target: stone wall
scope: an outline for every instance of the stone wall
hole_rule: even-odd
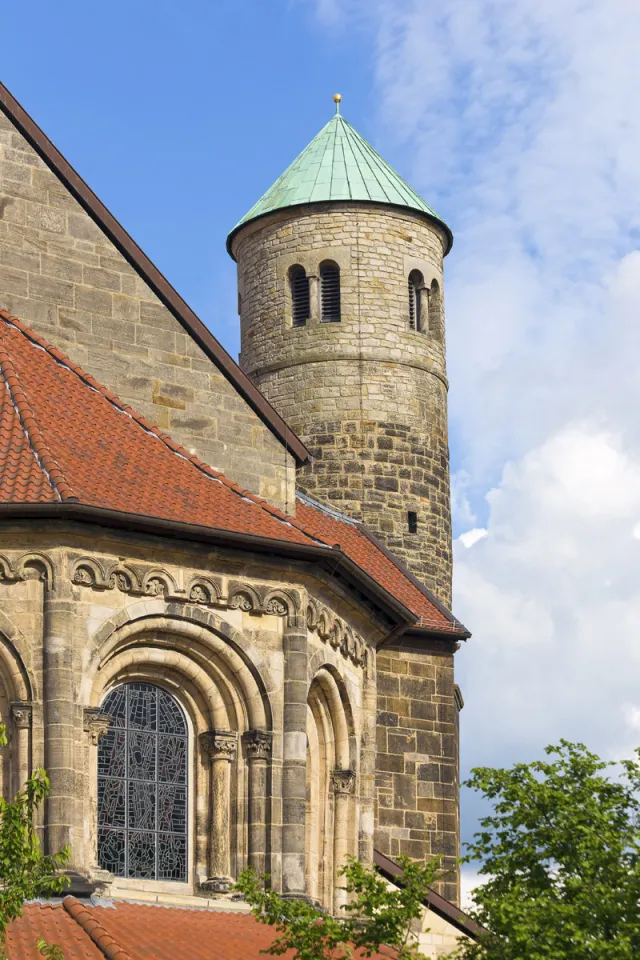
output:
[[[237,259],[242,339],[241,366],[308,446],[315,460],[298,475],[301,488],[366,523],[445,603],[450,604],[451,564],[449,469],[442,280],[443,234],[420,216],[370,205],[321,204],[285,211],[248,225],[233,242]],[[318,268],[328,258],[340,266],[342,319],[338,324],[320,322]],[[288,272],[295,263],[304,267],[311,280],[311,316],[305,326],[293,327]],[[408,275],[419,268],[430,291],[430,311],[424,310],[425,330],[409,329]],[[409,532],[408,511],[416,513],[417,533]]]
[[[0,111],[0,305],[25,322],[187,448],[243,486],[283,508],[294,503],[295,463],[279,442],[106,237],[6,117]]]
[[[458,871],[455,861],[459,850],[458,710],[454,676],[453,655],[444,644],[433,642],[421,648],[410,646],[406,645],[395,649],[383,648],[377,657],[377,692],[376,823],[375,844],[377,849],[393,859],[401,854],[423,861],[432,855],[442,855],[447,874],[438,890],[453,903],[459,903]]]

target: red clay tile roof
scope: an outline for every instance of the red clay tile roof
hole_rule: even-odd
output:
[[[305,497],[298,505],[295,519],[237,485],[187,451],[18,320],[0,308],[0,503],[22,504],[68,502],[202,526],[240,534],[250,534],[290,544],[338,546],[361,569],[414,614],[421,627],[462,634],[465,629],[438,605],[359,525]]]
[[[308,533],[327,545],[339,544],[341,548],[357,565],[414,613],[420,626],[460,632],[465,631],[460,623],[443,612],[435,600],[429,597],[424,587],[417,586],[372,538],[366,533],[361,525],[331,509],[315,503],[311,498],[299,495],[296,510],[296,519]]]
[[[50,944],[56,943],[62,948],[65,959],[107,960],[264,960],[263,950],[274,940],[273,928],[257,922],[250,914],[230,913],[208,909],[196,909],[114,901],[103,907],[68,896],[62,903],[44,904],[33,902],[25,904],[23,916],[9,926],[7,940],[7,960],[43,960],[34,943],[42,936]],[[392,951],[384,949],[373,957],[388,960],[393,957]]]

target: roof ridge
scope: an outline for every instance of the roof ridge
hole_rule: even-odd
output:
[[[51,453],[35,416],[27,395],[22,386],[6,346],[2,331],[0,331],[0,371],[10,397],[36,459],[45,474],[52,489],[59,497],[61,501],[74,501],[78,500],[57,462]],[[6,321],[10,319],[4,310],[0,309],[0,317]]]
[[[174,454],[190,462],[205,475],[219,482],[236,494],[271,514],[274,518],[294,526],[312,541],[322,542],[303,528],[292,522],[292,518],[266,500],[243,488],[177,443],[158,426],[149,421],[81,367],[73,362],[67,355],[38,335],[22,321],[0,307],[0,319],[13,326],[30,341],[45,351],[58,363],[64,366],[72,372],[89,387],[99,393],[114,407],[127,415],[144,430],[157,438]],[[54,469],[71,495],[62,496],[62,489],[57,490],[62,499],[77,500],[52,457],[47,454]],[[5,352],[8,362],[13,367],[9,355]],[[35,417],[31,413],[31,418],[36,425]],[[14,372],[15,381],[19,381]]]
[[[132,960],[131,956],[95,918],[92,914],[76,897],[70,895],[65,897],[62,904],[65,910],[80,927],[99,949],[107,960]]]

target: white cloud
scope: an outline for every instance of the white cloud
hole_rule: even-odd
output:
[[[476,632],[457,663],[466,703],[463,729],[469,733],[463,751],[471,763],[501,762],[563,736],[577,737],[606,753],[632,714],[622,715],[622,703],[633,703],[640,685],[640,544],[629,535],[629,518],[640,512],[640,455],[625,450],[619,437],[583,425],[565,428],[519,460],[505,465],[500,483],[487,495],[489,506],[488,535],[476,549],[457,551],[455,571],[456,612]]]
[[[473,890],[483,882],[487,882],[485,877],[480,877],[476,870],[468,866],[462,868],[460,876],[460,905],[463,910],[470,910],[474,905],[472,894]]]
[[[458,539],[468,550],[487,535],[488,531],[484,528],[473,528],[459,535]]]

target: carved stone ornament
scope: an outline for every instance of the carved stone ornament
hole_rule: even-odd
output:
[[[272,743],[272,736],[270,732],[258,730],[252,730],[244,733],[243,738],[249,760],[268,760],[271,755]]]
[[[84,730],[89,736],[90,740],[93,745],[98,745],[99,741],[107,732],[112,720],[111,716],[105,713],[100,708],[88,707],[84,707]]]
[[[239,609],[245,612],[249,612],[253,610],[253,603],[251,598],[248,594],[242,593],[238,593],[229,601],[229,607],[232,609]]]
[[[145,594],[152,596],[157,596],[164,595],[167,591],[167,587],[163,580],[157,577],[148,580],[145,586]]]
[[[92,586],[96,584],[96,577],[89,567],[78,567],[73,574],[73,583]]]
[[[282,616],[287,614],[287,607],[281,599],[277,598],[271,598],[266,604],[265,609],[265,613]]]
[[[366,666],[366,644],[363,638],[322,606],[313,601],[307,606],[306,621],[308,629],[315,632],[323,642],[329,642],[330,646],[339,651],[347,659],[351,660],[358,665]]]
[[[200,735],[200,740],[204,751],[210,761],[221,760],[226,760],[231,761],[235,758],[237,747],[237,734],[233,731],[210,731]]]
[[[30,702],[15,701],[10,704],[11,715],[13,722],[17,728],[26,728],[30,727],[32,718],[32,706]]]
[[[211,599],[205,587],[200,584],[196,584],[191,589],[189,599],[194,602],[209,603]]]
[[[353,794],[355,787],[355,772],[349,769],[345,770],[336,768],[333,772],[332,778],[334,789],[337,794]]]

